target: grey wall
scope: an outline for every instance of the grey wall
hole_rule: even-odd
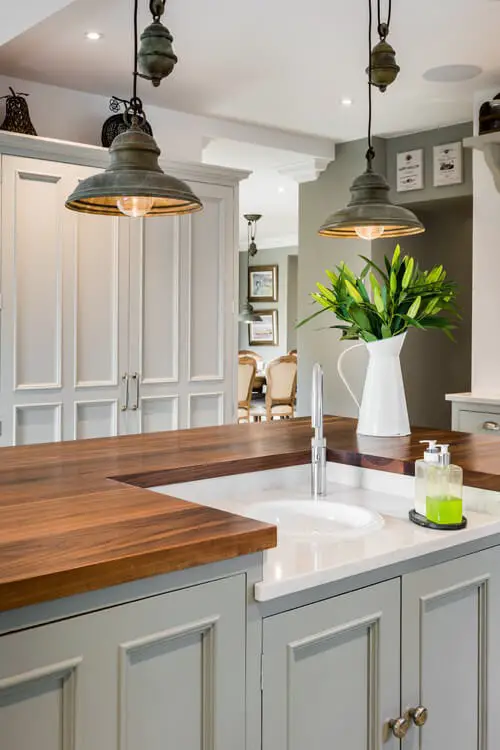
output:
[[[392,189],[391,197],[395,203],[411,204],[467,196],[472,196],[472,149],[463,148],[463,168],[464,180],[462,184],[442,187],[433,187],[433,146],[460,141],[464,138],[473,135],[473,124],[470,122],[432,130],[420,132],[387,140],[386,151],[387,164],[386,169],[386,175]],[[396,169],[398,153],[420,148],[424,148],[424,188],[419,190],[397,193],[396,188]]]
[[[297,334],[296,325],[298,321],[298,255],[288,255],[288,273],[287,296],[287,346],[288,350],[297,348]]]
[[[311,314],[316,308],[311,304],[310,293],[314,291],[318,281],[325,282],[325,269],[331,269],[344,260],[356,273],[362,269],[363,261],[358,258],[359,253],[370,257],[372,243],[361,240],[338,240],[318,236],[318,229],[329,214],[345,205],[350,198],[349,188],[355,176],[365,169],[366,140],[361,140],[339,145],[336,151],[336,159],[320,176],[317,181],[301,184],[299,194],[299,273],[298,298],[299,320]],[[348,345],[340,342],[339,332],[328,328],[337,322],[333,315],[326,313],[314,321],[299,329],[297,339],[299,356],[298,395],[298,415],[310,414],[310,395],[312,366],[315,361],[322,363],[325,371],[324,395],[326,413],[357,417],[357,408],[350,398],[337,373],[337,361],[340,354]],[[364,375],[365,352],[361,349],[351,354],[346,362],[346,370],[356,392],[361,392]],[[385,167],[385,140],[375,138],[376,156],[375,168],[384,171]]]
[[[278,303],[252,303],[256,311],[263,309],[276,309],[278,313],[278,346],[252,346],[253,350],[258,351],[263,357],[267,361],[287,353],[290,348],[295,348],[294,344],[290,347],[288,342],[289,316],[288,294],[289,282],[289,256],[297,256],[298,249],[294,247],[281,247],[283,248],[265,249],[259,248],[257,255],[250,259],[250,267],[262,265],[278,265]],[[246,253],[239,252],[239,272],[240,305],[245,301],[248,286],[246,264]],[[249,349],[249,325],[239,323],[239,349]]]
[[[442,332],[409,330],[402,353],[401,360],[411,425],[447,429],[451,427],[451,405],[444,399],[445,393],[469,391],[471,383],[472,267],[472,197],[433,202],[424,206],[415,207],[426,228],[426,232],[420,236],[406,238],[401,244],[404,253],[414,256],[422,268],[429,268],[440,262],[446,268],[449,278],[459,284],[459,302],[462,319],[455,334],[456,343],[451,342]],[[382,263],[384,252],[388,255],[393,251],[393,242],[380,240],[374,244],[374,261]]]
[[[414,331],[405,345],[403,359],[411,422],[429,426],[449,427],[449,408],[442,398],[445,392],[468,390],[470,385],[470,321],[472,233],[471,213],[472,175],[470,150],[464,149],[464,184],[437,188],[432,187],[432,146],[459,140],[473,133],[470,123],[385,140],[377,137],[374,142],[377,154],[375,168],[386,174],[393,187],[391,197],[396,202],[408,204],[416,211],[423,209],[428,230],[423,236],[404,240],[404,251],[416,255],[425,265],[440,261],[449,269],[449,275],[464,287],[461,301],[464,319],[459,334],[459,343],[454,346],[441,334],[430,332],[420,335]],[[338,145],[335,160],[316,182],[301,184],[299,196],[299,273],[298,298],[299,320],[316,309],[310,305],[309,293],[315,289],[316,282],[325,280],[324,269],[334,267],[343,259],[358,273],[364,263],[357,258],[360,253],[373,258],[392,253],[396,241],[378,240],[372,243],[356,240],[336,240],[318,237],[317,229],[330,213],[346,204],[349,199],[349,187],[354,177],[364,169],[365,140]],[[298,331],[299,369],[298,392],[298,414],[310,414],[309,397],[312,365],[316,361],[322,362],[325,370],[325,408],[327,413],[357,417],[357,409],[336,373],[339,354],[349,345],[340,343],[338,331],[325,329],[337,321],[326,313]],[[397,152],[424,147],[425,159],[425,186],[423,190],[397,194],[395,190]],[[361,347],[345,357],[345,370],[355,392],[361,397],[366,366],[366,354]],[[465,198],[465,204],[451,204],[450,199]]]

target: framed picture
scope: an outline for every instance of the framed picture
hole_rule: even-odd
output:
[[[248,291],[249,301],[254,302],[278,302],[278,265],[261,266],[250,266],[248,273]]]
[[[435,146],[433,150],[433,185],[436,187],[463,183],[462,159],[462,142],[456,142]]]
[[[249,346],[265,345],[274,346],[278,345],[278,310],[254,310],[263,320],[259,322],[251,322],[249,325]]]
[[[410,151],[402,152],[397,154],[397,192],[403,192],[422,189],[424,186],[424,179],[423,148]]]

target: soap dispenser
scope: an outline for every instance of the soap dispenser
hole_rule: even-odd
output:
[[[439,464],[440,453],[440,449],[437,444],[437,440],[421,440],[420,443],[426,443],[427,447],[424,453],[423,459],[420,459],[415,462],[415,501],[414,505],[416,513],[425,518],[426,514],[427,488],[429,469],[430,466]]]
[[[451,464],[449,449],[449,445],[437,445],[440,450],[438,464],[430,466],[427,481],[426,516],[428,521],[440,527],[460,527],[463,523],[462,499],[463,481],[463,472],[461,467]]]

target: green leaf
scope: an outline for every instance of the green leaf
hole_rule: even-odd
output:
[[[370,268],[369,264],[366,264],[362,270],[360,275],[360,279],[363,280],[364,280]]]
[[[365,285],[361,279],[362,278],[359,278],[357,283],[357,287],[365,304],[370,305],[371,301],[367,292]]]
[[[329,270],[325,270],[325,273],[331,282],[334,287],[337,283],[338,279],[338,275],[333,272],[334,271]]]
[[[399,261],[400,257],[401,249],[399,244],[397,244],[394,251],[391,264],[392,268],[394,268]]]
[[[336,304],[337,300],[336,296],[332,291],[328,289],[322,284],[318,282],[316,286],[324,297],[325,297],[329,300],[334,304]]]
[[[369,343],[374,342],[378,340],[377,337],[370,332],[366,331],[365,331],[361,333],[361,336],[364,341]]]
[[[322,309],[316,311],[311,315],[296,324],[295,328],[297,329],[301,327],[312,320],[326,311],[326,309]]]
[[[408,317],[413,318],[417,315],[418,311],[419,311],[422,300],[421,296],[418,296],[414,301],[410,307],[408,311]]]
[[[381,330],[383,338],[386,339],[392,337],[392,332],[390,326],[384,324],[381,326]]]
[[[408,258],[406,265],[406,269],[402,279],[402,288],[407,289],[409,285],[413,275],[414,268],[415,262],[413,258]]]
[[[339,267],[341,271],[344,275],[352,284],[356,284],[356,278],[354,274],[350,268],[344,263],[346,262],[341,262],[339,266]]]
[[[397,279],[396,275],[393,270],[392,272],[391,270],[390,281],[390,291],[392,296],[396,295],[397,287]]]
[[[363,300],[360,293],[349,279],[345,279],[345,285],[351,297],[358,303],[362,303],[364,301]]]
[[[371,332],[371,327],[369,318],[363,310],[355,304],[353,304],[350,309],[350,314],[353,320],[360,329]]]
[[[358,257],[360,257],[366,262],[368,266],[375,270],[384,280],[388,282],[389,278],[387,274],[383,272],[381,268],[370,259],[365,256],[362,255]]]
[[[375,307],[379,313],[383,313],[385,311],[385,307],[384,302],[382,296],[380,285],[373,273],[370,273],[370,283],[372,288]]]

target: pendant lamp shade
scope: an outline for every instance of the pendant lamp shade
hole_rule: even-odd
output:
[[[373,238],[383,236],[388,238],[406,236],[419,234],[425,231],[424,226],[413,212],[404,207],[393,204],[389,197],[390,188],[384,176],[374,172],[369,165],[367,170],[356,178],[351,186],[351,200],[346,207],[339,210],[330,215],[319,230],[319,235],[337,238],[357,238],[364,235],[363,229],[371,230]],[[377,227],[379,232],[373,232]],[[368,235],[363,238],[371,239]]]
[[[131,127],[115,138],[110,148],[110,165],[105,171],[92,176],[80,182],[66,201],[66,207],[77,212],[114,216],[122,216],[126,214],[132,216],[160,216],[174,214],[185,214],[200,210],[202,206],[201,202],[186,183],[163,172],[158,162],[160,151],[154,138],[139,128],[137,121],[133,119]]]
[[[262,322],[262,317],[256,312],[254,310],[253,306],[247,301],[241,306],[239,316],[239,322],[251,324],[253,322]]]

